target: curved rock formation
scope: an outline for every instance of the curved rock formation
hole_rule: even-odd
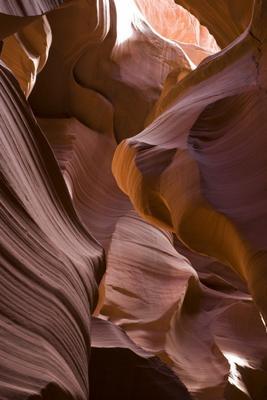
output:
[[[167,78],[161,97],[149,118],[150,123],[145,130],[138,135],[121,143],[116,151],[113,164],[113,171],[119,185],[129,196],[136,209],[146,219],[162,228],[175,232],[180,240],[196,251],[216,258],[232,267],[247,283],[254,300],[266,322],[267,317],[266,288],[266,245],[263,232],[266,219],[265,207],[264,170],[266,163],[266,156],[264,151],[265,139],[264,86],[265,45],[266,35],[263,22],[266,15],[266,5],[262,2],[255,2],[253,23],[236,41],[224,51],[204,62],[180,83],[176,83],[172,75]],[[177,328],[172,340],[177,350],[181,341]],[[192,387],[193,391],[198,391],[201,387]],[[263,387],[259,396],[265,396]],[[253,180],[255,190],[250,189]],[[189,331],[195,329],[190,325]],[[263,364],[266,356],[264,351]]]
[[[190,62],[181,48],[173,42],[168,42],[152,31],[142,18],[136,6],[131,3],[129,7],[133,6],[134,23],[131,14],[126,22],[119,20],[126,32],[130,30],[130,37],[118,36],[117,31],[121,32],[120,25],[116,23],[116,9],[119,16],[123,11],[121,7],[122,1],[111,2],[110,17],[110,30],[100,46],[104,28],[97,25],[96,10],[96,3],[79,0],[67,7],[50,14],[49,19],[53,36],[53,43],[47,65],[40,75],[34,91],[31,97],[31,103],[36,113],[43,117],[60,117],[68,115],[75,116],[78,120],[96,131],[113,135],[119,141],[126,137],[133,136],[143,129],[145,119],[158,98],[165,78],[172,68],[176,68],[180,79],[191,70]],[[131,30],[132,23],[137,24],[133,34]],[[66,32],[65,25],[70,27]]]
[[[1,54],[1,58],[4,62],[12,71],[20,85],[26,97],[28,97],[35,83],[37,74],[39,73],[44,66],[47,60],[52,39],[50,27],[46,17],[44,16],[38,18],[33,22],[20,29],[18,33],[8,37],[4,41]]]
[[[59,5],[63,4],[64,0],[37,0],[33,1],[17,0],[7,0],[9,1],[2,0],[0,3],[0,40],[1,40],[16,32],[21,28],[32,22],[39,16],[54,9]]]
[[[104,270],[103,252],[100,245],[86,232],[76,215],[52,152],[30,111],[16,82],[10,72],[1,63],[1,215],[1,317],[1,376],[0,391],[2,399],[21,398],[28,398],[33,395],[39,398],[88,398],[89,330],[90,324],[89,313],[94,309],[97,299],[97,285]]]
[[[145,218],[165,228],[176,232],[177,236],[190,247],[197,251],[217,258],[223,262],[229,264],[246,280],[264,318],[267,319],[266,286],[264,239],[254,240],[263,233],[261,223],[266,217],[263,205],[265,192],[261,175],[256,191],[251,192],[248,182],[256,171],[263,171],[266,160],[265,152],[259,152],[265,143],[264,93],[265,31],[260,28],[265,16],[266,6],[260,2],[256,2],[253,24],[239,39],[237,43],[201,65],[198,70],[191,74],[180,84],[173,85],[164,90],[151,118],[153,122],[139,135],[120,144],[114,158],[113,170],[120,186],[130,197],[134,205]],[[245,153],[238,150],[245,140],[247,144]],[[251,135],[252,125],[257,126],[256,137]],[[257,208],[252,211],[251,204],[258,204]],[[240,192],[243,194],[241,204],[239,198]],[[252,164],[249,168],[248,158]],[[227,153],[233,156],[227,158]],[[245,164],[247,169],[244,175]]]
[[[183,49],[193,62],[197,65],[206,57],[219,51],[220,49],[214,38],[209,32],[207,28],[199,23],[198,19],[184,8],[175,4],[173,0],[160,0],[155,3],[153,0],[137,0],[138,5],[152,27],[164,37],[177,42]]]
[[[159,0],[73,0],[69,1],[41,0],[33,2],[15,0],[0,3],[0,35],[2,42],[0,73],[0,147],[1,201],[0,358],[0,399],[80,400],[129,399],[262,400],[266,399],[267,355],[266,325],[267,315],[266,238],[266,173],[266,112],[266,28],[267,7],[264,1]]]
[[[174,1],[187,9],[198,18],[201,23],[209,29],[209,30],[214,36],[220,46],[223,47],[227,46],[246,30],[251,21],[253,7],[255,3],[254,0],[222,0],[215,5],[214,0],[203,0],[200,2],[197,0],[176,0]]]
[[[190,400],[191,397],[185,387],[174,374],[170,369],[169,369],[157,358],[139,348],[117,327],[106,321],[93,319],[92,324],[92,344],[90,378],[91,397],[96,400],[101,400],[105,398],[115,398],[120,400],[148,398],[173,400],[178,398],[182,400]]]
[[[5,14],[11,16],[24,17],[40,15],[52,10],[63,3],[65,0],[35,0],[34,2],[30,1],[16,0],[10,0],[8,1],[1,1],[0,6],[0,13]]]
[[[72,198],[73,203],[78,211],[80,218],[96,239],[102,244],[106,251],[108,251],[110,241],[118,219],[128,212],[132,207],[128,199],[119,189],[111,172],[111,164],[116,145],[114,138],[90,129],[74,118],[48,119],[43,118],[38,121],[51,145],[55,154]]]

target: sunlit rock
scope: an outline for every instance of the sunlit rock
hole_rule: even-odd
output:
[[[81,400],[126,399],[266,400],[267,358],[266,322],[267,318],[266,234],[266,25],[267,7],[264,1],[132,0],[14,0],[0,2],[0,37],[1,41],[0,90],[1,257],[0,284],[0,400]]]

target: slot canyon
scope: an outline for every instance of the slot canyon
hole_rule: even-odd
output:
[[[267,30],[267,0],[0,0],[0,226],[0,400],[267,400]]]

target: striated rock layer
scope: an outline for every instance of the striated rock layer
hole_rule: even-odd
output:
[[[0,34],[1,38],[0,83],[1,262],[0,297],[0,400],[41,399],[51,400],[80,399],[129,399],[266,400],[267,352],[266,327],[267,313],[266,240],[266,151],[266,30],[267,6],[263,0],[228,1],[160,0],[101,0],[0,1]]]
[[[264,203],[265,196],[263,171],[266,164],[266,154],[259,149],[264,148],[265,140],[264,85],[265,45],[266,33],[261,27],[267,10],[263,2],[256,2],[252,24],[234,45],[205,62],[179,85],[169,85],[163,92],[150,118],[153,122],[139,135],[120,144],[114,159],[113,170],[121,187],[130,197],[135,206],[143,216],[165,228],[174,231],[183,242],[195,250],[214,257],[232,266],[246,281],[263,316],[267,320],[265,260],[266,256],[262,222],[266,217]],[[249,183],[253,178],[256,170],[258,179],[252,192]],[[254,135],[251,134],[254,125]]]
[[[0,285],[1,301],[1,374],[0,391],[2,399],[27,398],[34,395],[38,398],[88,398],[88,380],[90,312],[94,309],[97,299],[97,287],[104,269],[103,251],[100,245],[91,237],[78,220],[52,152],[31,113],[15,80],[3,65],[1,65],[1,220],[1,281]]]
[[[201,23],[205,25],[214,36],[220,46],[224,47],[234,41],[238,36],[244,32],[251,21],[251,17],[255,4],[255,0],[221,0],[215,4],[213,0],[203,0],[200,2],[197,0],[175,0],[176,3],[181,5],[187,9],[198,18]]]

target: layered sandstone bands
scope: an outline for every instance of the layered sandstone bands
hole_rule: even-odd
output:
[[[88,378],[90,313],[95,307],[97,299],[97,286],[104,271],[103,251],[100,245],[84,230],[74,210],[56,162],[50,149],[28,107],[17,83],[5,67],[1,65],[1,93],[6,95],[2,96],[1,133],[2,212],[1,223],[2,236],[1,323],[1,397],[5,399],[14,398],[27,398],[34,395],[46,398],[68,396],[75,398],[86,398],[88,394]]]
[[[267,343],[266,338],[266,206],[265,98],[266,6],[263,1],[227,1],[161,0],[155,3],[150,0],[44,1],[19,1],[0,2],[0,32],[2,43],[0,74],[1,118],[1,175],[0,396],[1,400],[22,399],[130,399],[264,400],[266,396]]]
[[[175,0],[176,3],[183,6],[199,19],[200,22],[204,24],[214,36],[220,46],[224,47],[234,41],[238,36],[244,32],[250,23],[254,7],[256,3],[252,0],[245,0],[241,2],[237,0],[229,1],[231,0],[222,0],[214,6],[214,2],[211,0],[205,0],[200,3],[198,0]]]
[[[266,14],[265,5],[258,1],[255,6],[253,23],[235,45],[228,48],[200,66],[197,70],[186,78],[181,85],[174,85],[164,93],[156,106],[152,117],[154,121],[139,135],[122,143],[118,148],[114,159],[113,170],[121,187],[130,197],[136,208],[148,219],[166,228],[176,232],[178,237],[190,247],[204,254],[213,256],[235,268],[246,280],[265,319],[267,308],[264,293],[266,286],[264,274],[265,253],[262,249],[263,244],[257,244],[255,238],[262,228],[260,222],[251,227],[251,191],[248,183],[250,170],[244,177],[244,164],[248,165],[248,158],[253,166],[253,171],[262,171],[266,161],[265,152],[259,153],[260,147],[264,146],[264,115],[263,111],[264,97],[264,68],[265,32],[256,28],[255,24],[262,22]],[[262,189],[254,219],[264,220],[265,212],[262,201],[265,193]],[[226,163],[232,165],[235,180],[231,185],[231,179],[223,167]],[[238,146],[243,144],[245,139],[249,144],[245,154],[238,151]],[[244,194],[242,204],[235,205],[240,192]],[[251,135],[252,125],[257,123],[256,138]],[[228,186],[231,190],[227,197],[224,192]],[[211,183],[215,173],[217,178],[217,183]],[[238,215],[234,214],[235,207],[239,208]],[[232,155],[231,160],[227,159],[227,152]],[[122,163],[129,167],[123,170]],[[254,194],[254,205],[258,202]],[[239,75],[234,79],[235,70]]]
[[[1,0],[0,7],[0,12],[9,16],[22,17],[37,16],[48,12],[63,4],[64,0],[37,0],[33,2],[31,1],[27,2],[22,0],[13,0],[5,1]]]

